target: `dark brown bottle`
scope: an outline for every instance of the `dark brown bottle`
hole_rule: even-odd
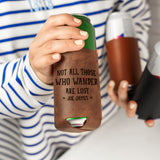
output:
[[[85,42],[84,48],[78,51],[73,52],[69,52],[62,54],[62,58],[60,62],[54,64],[54,79],[53,77],[54,85],[54,101],[55,123],[55,127],[61,131],[70,132],[77,132],[90,131],[96,129],[101,123],[102,114],[101,111],[101,105],[100,86],[98,68],[98,60],[96,51],[95,34],[94,29],[90,22],[89,18],[79,15],[73,15],[82,20],[82,25],[81,23],[80,29],[88,32],[89,38]]]

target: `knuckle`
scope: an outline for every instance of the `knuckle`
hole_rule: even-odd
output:
[[[67,37],[74,38],[76,35],[75,28],[71,27],[68,26],[65,31],[65,36]]]
[[[57,15],[57,19],[62,22],[65,22],[70,19],[71,15],[66,13],[62,14]]]
[[[62,13],[60,17],[62,21],[63,20],[66,21],[64,20],[69,19],[73,16],[71,14],[65,13],[63,15]]]
[[[50,41],[45,44],[44,43],[44,48],[46,52],[50,53],[57,52],[62,53],[70,51],[74,51],[79,50],[83,48],[84,44],[80,45],[76,45],[74,41],[75,40],[62,40],[58,41],[55,40],[51,41]]]
[[[45,49],[50,50],[52,47],[52,43],[51,42],[47,42],[45,45]]]
[[[46,58],[43,59],[43,65],[46,66],[50,63],[50,59],[46,57]]]
[[[65,19],[71,16],[70,14],[66,13],[60,15],[62,19],[64,18]]]
[[[54,41],[50,41],[46,43],[45,46],[45,50],[49,52],[50,54],[50,52],[54,52],[54,51],[56,48],[56,43],[55,45]]]
[[[39,63],[35,62],[33,62],[32,65],[32,67],[38,69],[39,67]]]
[[[112,98],[113,96],[113,92],[108,92],[109,97]]]
[[[68,31],[72,36],[74,32],[74,34],[79,32],[76,30],[80,30],[74,27],[68,27]]]
[[[64,42],[65,46],[69,49],[67,50],[74,50],[72,49],[76,46],[73,44],[73,42],[66,40]]]
[[[123,100],[126,99],[127,99],[127,89],[126,91],[123,87],[122,89],[119,89],[118,92],[119,98]]]
[[[47,23],[51,24],[52,22],[53,24],[54,18],[56,16],[52,15],[48,17],[50,18],[47,19]]]

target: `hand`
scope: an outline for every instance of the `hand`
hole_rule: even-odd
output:
[[[84,42],[88,37],[88,33],[77,28],[77,27],[81,25],[81,20],[78,19],[68,14],[62,14],[58,15],[50,16],[45,23],[40,31],[35,38],[31,44],[29,48],[29,58],[30,64],[33,70],[39,79],[43,82],[47,84],[52,84],[53,82],[53,76],[52,65],[57,62],[60,61],[61,57],[61,53],[64,53],[70,51],[76,51],[82,49],[84,46]]]
[[[118,88],[117,95],[114,90],[115,84],[115,82],[111,80],[108,84],[107,87],[107,91],[110,97],[115,104],[126,110],[126,114],[131,118],[135,116],[136,114],[137,107],[137,103],[134,101],[133,100],[129,101],[128,98],[128,82],[124,80],[120,82],[120,84]],[[154,120],[150,119],[146,121],[145,122],[148,127],[153,127],[154,125]]]

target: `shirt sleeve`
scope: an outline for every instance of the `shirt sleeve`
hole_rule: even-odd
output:
[[[48,104],[52,105],[53,100],[53,86],[51,85],[47,85],[43,83],[37,78],[30,65],[29,61],[28,54],[23,57],[6,63],[1,63],[0,66],[0,86],[1,84],[0,91],[0,118],[20,118],[31,115],[39,109],[46,104]]]
[[[149,57],[148,42],[148,32],[150,28],[151,24],[151,15],[149,5],[146,0],[125,0],[121,1],[119,0],[118,7],[117,6],[117,11],[119,11],[128,12],[131,16],[133,19],[133,20],[135,27],[136,35],[138,40],[138,44],[140,53],[140,57],[141,61],[142,70],[144,70],[144,68]]]

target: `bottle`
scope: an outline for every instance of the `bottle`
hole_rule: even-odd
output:
[[[101,104],[100,87],[98,65],[98,59],[96,51],[96,44],[94,27],[91,24],[89,18],[81,15],[72,15],[79,19],[81,19],[82,23],[80,27],[77,27],[82,30],[87,31],[89,35],[89,39],[85,40],[85,44],[84,48],[78,51],[63,53],[62,56],[61,61],[53,65],[53,69],[54,75],[53,79],[54,87],[54,101],[55,123],[55,127],[59,130],[67,132],[81,132],[94,130],[100,126],[102,117]]]
[[[106,27],[106,45],[108,61],[110,74],[110,78],[115,81],[115,91],[117,92],[118,87],[121,80],[126,80],[129,82],[128,91],[128,95],[130,99],[132,98],[135,87],[137,84],[140,78],[141,74],[141,67],[140,62],[138,45],[136,35],[134,28],[134,25],[131,17],[128,13],[122,12],[115,12],[110,15],[110,16],[107,22]]]
[[[137,111],[138,118],[146,120],[151,119],[155,119],[160,118],[160,97],[159,99],[160,91],[160,41],[158,42],[157,42],[154,48],[153,54],[151,56],[147,64],[140,80],[135,91],[135,93],[133,99],[137,102],[138,106]]]

